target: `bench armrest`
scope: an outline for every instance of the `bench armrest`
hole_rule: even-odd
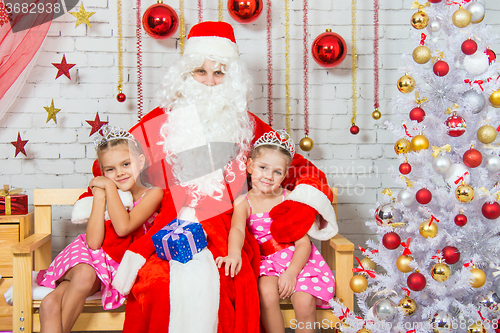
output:
[[[17,244],[12,246],[11,250],[14,255],[19,254],[29,254],[39,248],[43,245],[47,243],[51,240],[51,234],[41,234],[35,233]]]

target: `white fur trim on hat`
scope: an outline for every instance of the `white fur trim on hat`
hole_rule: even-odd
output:
[[[206,35],[201,37],[192,37],[188,39],[185,45],[184,55],[188,55],[197,54],[209,56],[215,56],[223,58],[239,59],[239,50],[237,45],[227,38],[214,36],[207,37]]]
[[[316,239],[324,241],[330,239],[338,233],[338,226],[336,220],[336,214],[330,201],[324,193],[312,186],[304,184],[299,184],[287,197],[286,199],[303,203],[317,210],[319,214],[316,218],[316,220],[308,232],[308,235]],[[321,219],[326,220],[327,224],[325,228],[319,229]]]
[[[75,224],[80,224],[87,223],[91,213],[93,204],[93,196],[89,196],[78,200],[73,206],[71,218],[71,222]],[[127,210],[131,210],[133,207],[133,197],[131,193],[127,191],[126,192],[119,190],[118,191],[119,196],[124,206]],[[105,220],[109,220],[109,216],[106,209],[105,214]]]

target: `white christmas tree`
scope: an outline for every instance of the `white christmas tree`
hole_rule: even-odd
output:
[[[394,134],[396,141],[395,149],[401,164],[390,171],[404,188],[397,195],[397,200],[390,189],[384,190],[387,201],[377,203],[374,220],[365,224],[378,235],[378,241],[370,240],[362,251],[365,256],[351,282],[362,315],[354,313],[337,302],[332,303],[335,312],[341,319],[340,330],[345,333],[360,332],[492,332],[497,328],[500,315],[500,232],[499,178],[500,162],[497,128],[500,124],[500,85],[499,65],[495,60],[496,54],[487,46],[498,41],[488,26],[481,22],[486,14],[484,5],[480,1],[462,0],[435,0],[422,4],[414,2],[415,13],[411,18],[412,32],[415,48],[411,55],[403,55],[406,65],[397,84],[401,93],[393,101],[395,113],[402,118],[402,123],[385,123]]]

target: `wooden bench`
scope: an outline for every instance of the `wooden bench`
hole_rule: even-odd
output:
[[[47,268],[52,261],[51,248],[52,218],[52,206],[63,205],[73,205],[77,199],[87,189],[35,189],[33,198],[34,206],[34,234],[12,247],[13,259],[13,332],[23,332],[28,333],[40,331],[39,311],[40,301],[32,301],[32,270],[39,270]],[[353,304],[353,293],[349,286],[352,275],[354,244],[339,234],[330,240],[322,242],[321,251],[323,256],[334,272],[336,277],[336,297],[352,310]],[[121,331],[123,326],[125,306],[109,311],[103,311],[100,299],[96,301],[87,301],[82,313],[73,327],[73,331]],[[284,300],[281,306],[286,327],[294,327],[295,322],[293,309],[289,300]],[[318,322],[331,324],[333,328],[338,319],[333,314],[331,310],[317,310]],[[334,200],[333,204],[336,211],[337,197],[337,189],[334,189]]]

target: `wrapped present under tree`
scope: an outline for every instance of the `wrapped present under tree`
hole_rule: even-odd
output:
[[[0,192],[0,215],[23,215],[28,213],[28,199],[26,194],[22,194],[23,190],[21,188],[11,189],[9,191],[9,185],[4,185]]]

